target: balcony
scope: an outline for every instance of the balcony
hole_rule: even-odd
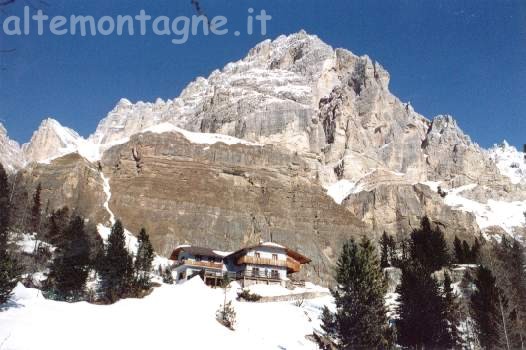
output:
[[[263,258],[252,256],[250,256],[246,255],[248,256],[243,256],[239,257],[236,263],[238,265],[251,264],[255,265],[270,266],[287,267],[287,262],[284,260],[271,259],[267,258]]]
[[[296,273],[300,271],[301,265],[299,262],[294,259],[290,257],[287,257],[286,266],[289,273]]]
[[[240,256],[235,264],[239,265],[250,264],[256,265],[269,266],[286,267],[289,273],[295,273],[300,271],[301,264],[293,258],[289,257],[288,256],[286,260],[282,260],[263,258],[252,256]]]
[[[188,260],[178,261],[175,266],[179,266],[184,265],[195,267],[199,267],[217,269],[223,270],[223,264],[221,263],[214,262],[202,261]]]

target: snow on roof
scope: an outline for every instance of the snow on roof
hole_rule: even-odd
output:
[[[229,255],[233,252],[221,251],[217,250],[213,250],[214,253],[216,254],[224,257]]]
[[[272,242],[263,242],[259,245],[262,246],[272,247],[281,248],[285,249],[285,247],[276,243]]]

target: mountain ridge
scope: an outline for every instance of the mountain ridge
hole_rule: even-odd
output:
[[[337,244],[360,231],[377,238],[383,232],[409,232],[418,226],[421,218],[427,215],[450,236],[455,235],[472,238],[482,231],[488,238],[505,234],[524,237],[525,217],[519,212],[526,203],[526,183],[522,166],[515,172],[520,152],[507,148],[486,150],[471,141],[451,116],[443,115],[428,119],[389,92],[390,75],[380,64],[365,56],[357,56],[345,49],[334,49],[315,36],[301,32],[257,44],[244,58],[191,82],[176,99],[134,103],[122,98],[100,123],[93,134],[84,139],[73,131],[49,120],[36,132],[34,144],[21,147],[31,157],[21,171],[24,185],[30,189],[40,180],[52,208],[68,205],[71,209],[83,205],[83,212],[96,223],[107,222],[109,216],[99,209],[104,196],[101,172],[112,187],[111,209],[134,232],[144,224],[151,233],[157,249],[165,254],[173,245],[188,242],[213,245],[223,249],[273,234],[273,239],[297,249],[306,239],[313,241],[304,247],[316,266],[310,273],[325,274],[333,260]],[[64,189],[51,175],[69,180],[70,187]],[[84,192],[91,200],[81,204],[78,199]],[[80,155],[64,155],[67,150]],[[28,153],[31,147],[41,152]],[[300,226],[303,236],[295,232]]]

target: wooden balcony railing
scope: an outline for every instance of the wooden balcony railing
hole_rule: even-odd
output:
[[[289,273],[296,273],[300,271],[301,265],[299,262],[294,259],[290,257],[287,257],[286,265]]]
[[[287,270],[291,273],[295,273],[300,271],[301,264],[293,258],[289,257],[288,256],[286,260],[282,260],[263,258],[252,256],[242,256],[238,258],[236,263],[239,265],[246,264],[250,264],[266,266],[270,266],[287,267]]]
[[[256,257],[254,256],[241,256],[237,261],[237,265],[250,264],[267,266],[271,266],[286,267],[288,263],[284,260],[273,259]]]
[[[177,261],[176,266],[186,265],[198,267],[210,268],[217,269],[221,269],[222,271],[223,265],[224,264],[220,263],[204,261],[198,261],[192,260],[186,259],[188,260]]]

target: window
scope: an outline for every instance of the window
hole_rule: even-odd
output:
[[[258,277],[260,273],[260,269],[256,267],[255,266],[252,270],[252,273],[254,277]]]
[[[198,263],[199,262],[202,260],[202,257],[199,255],[196,255],[195,259]]]
[[[272,270],[271,273],[271,277],[274,279],[279,279],[279,272],[276,270]]]
[[[255,255],[256,258],[261,258],[261,254],[258,252],[256,252]]]
[[[276,254],[272,254],[272,259],[274,260],[278,260],[278,255]]]

